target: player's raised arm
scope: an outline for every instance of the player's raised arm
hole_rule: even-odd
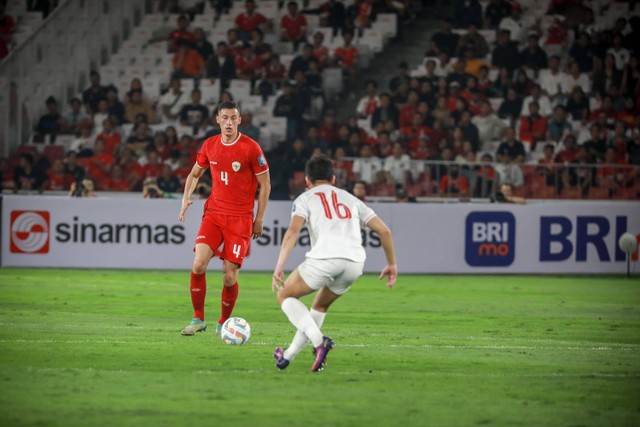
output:
[[[290,224],[283,238],[283,239],[278,259],[273,275],[272,282],[272,291],[274,292],[280,289],[280,288],[284,283],[284,267],[289,256],[298,238],[298,236],[306,221],[302,216],[294,215],[291,220]]]
[[[186,179],[179,218],[180,223],[184,221],[184,216],[188,207],[192,204],[191,197],[197,186],[200,177],[204,174],[205,168],[198,167],[197,163],[193,166],[192,170]]]
[[[387,264],[383,269],[379,277],[381,279],[385,276],[387,276],[387,287],[392,288],[396,281],[397,277],[397,264],[392,233],[386,224],[377,216],[374,216],[366,225],[380,235],[381,243],[385,253]]]

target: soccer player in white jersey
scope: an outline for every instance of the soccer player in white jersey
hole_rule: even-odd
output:
[[[380,279],[387,275],[387,287],[392,288],[397,278],[397,267],[392,233],[385,223],[364,203],[349,193],[334,186],[335,180],[331,159],[323,154],[312,158],[306,164],[305,179],[308,189],[294,201],[291,221],[283,240],[278,260],[272,277],[272,291],[277,291],[277,299],[283,311],[297,330],[292,342],[286,350],[278,347],[274,353],[277,368],[285,369],[310,340],[314,348],[315,359],[311,371],[321,371],[325,365],[327,353],[333,348],[334,341],[320,331],[329,306],[348,290],[358,277],[362,275],[366,254],[362,245],[361,226],[367,226],[379,234],[387,262],[380,275]],[[306,259],[284,280],[284,266],[305,223],[308,229],[311,241],[311,249],[306,255]],[[318,290],[310,311],[298,298]]]

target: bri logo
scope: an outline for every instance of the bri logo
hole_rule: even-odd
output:
[[[500,212],[471,212],[466,219],[465,248],[465,259],[468,265],[481,267],[486,266],[494,267],[498,266],[505,267],[513,263],[515,256],[515,218],[511,212],[502,211]]]
[[[46,211],[12,211],[10,215],[10,252],[20,254],[45,254],[49,252],[50,213]]]

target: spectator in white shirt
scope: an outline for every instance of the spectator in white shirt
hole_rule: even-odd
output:
[[[580,86],[585,94],[591,94],[591,81],[586,73],[581,73],[578,63],[574,61],[572,61],[569,66],[569,73],[565,75],[565,78],[562,84],[562,89],[563,93],[568,94],[572,93],[575,86]]]
[[[471,121],[478,129],[478,133],[480,142],[480,147],[484,147],[489,143],[496,140],[499,140],[502,134],[505,124],[493,111],[489,101],[483,101],[480,106],[480,110],[479,114],[473,117]]]
[[[384,166],[384,170],[393,183],[403,185],[406,183],[407,175],[411,170],[411,161],[409,156],[405,154],[401,144],[396,142],[393,146],[393,154],[385,158]]]
[[[499,30],[507,30],[510,32],[511,40],[521,45],[525,43],[527,35],[528,26],[526,22],[522,17],[522,6],[517,2],[511,2],[511,11],[510,15],[505,17],[499,22]]]
[[[378,95],[378,86],[376,82],[372,80],[369,80],[366,85],[366,95],[361,98],[356,108],[356,111],[358,118],[370,118],[373,113],[380,104],[380,99]]]
[[[367,143],[360,148],[360,157],[354,161],[352,170],[355,176],[355,180],[361,180],[370,185],[376,183],[378,174],[384,170],[380,159],[372,156],[372,152],[371,148]]]
[[[438,61],[434,72],[436,76],[441,77],[446,77],[449,73],[453,71],[453,63],[456,61],[451,60],[448,54],[444,52],[440,52],[438,55]]]
[[[562,101],[564,96],[566,96],[562,88],[563,85],[567,76],[565,72],[560,70],[560,56],[554,55],[549,58],[549,69],[544,72],[541,71],[539,78],[540,85],[543,93],[549,97],[555,104]]]
[[[623,36],[620,34],[616,34],[613,39],[613,46],[605,52],[613,55],[615,59],[616,69],[623,70],[625,66],[629,63],[630,56],[630,52],[622,46],[623,40]]]
[[[172,78],[170,82],[170,88],[165,94],[161,96],[158,103],[160,107],[163,121],[172,123],[178,121],[179,116],[182,106],[190,102],[190,98],[189,94],[181,89],[181,80],[178,78]]]
[[[542,116],[547,117],[552,114],[552,108],[551,103],[549,97],[543,94],[541,88],[539,84],[535,84],[532,89],[532,94],[524,98],[521,112],[520,116],[526,116],[530,115],[529,108],[530,102],[535,101],[539,104],[539,114]]]

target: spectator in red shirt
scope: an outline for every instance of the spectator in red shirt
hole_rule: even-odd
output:
[[[563,142],[564,148],[556,156],[556,163],[567,164],[572,162],[576,160],[578,152],[578,149],[575,137],[570,134],[565,137]]]
[[[333,146],[335,140],[337,136],[338,126],[336,122],[336,117],[334,111],[328,111],[324,114],[322,122],[318,128],[319,135],[329,146]]]
[[[235,20],[236,26],[239,30],[239,34],[240,39],[247,41],[252,30],[259,28],[264,31],[270,28],[272,24],[264,15],[256,11],[256,5],[254,0],[245,0],[245,12],[240,13]]]
[[[262,31],[258,29],[254,29],[250,35],[251,41],[250,43],[252,46],[254,54],[259,57],[263,66],[267,66],[273,54],[273,50],[270,44],[264,42],[264,35]]]
[[[600,108],[593,110],[589,116],[589,121],[593,122],[599,120],[604,116],[606,123],[608,129],[614,129],[615,123],[619,118],[619,114],[613,107],[613,98],[608,94],[601,97],[601,104]]]
[[[425,138],[429,143],[429,147],[434,150],[437,145],[438,141],[435,141],[432,137],[432,129],[423,124],[423,115],[416,111],[412,115],[412,119],[410,123],[402,127],[400,131],[400,139],[405,142],[410,152],[411,151],[415,151],[418,147],[420,139]]]
[[[238,30],[236,28],[232,28],[227,31],[227,37],[226,44],[228,48],[228,55],[233,58],[238,55],[242,54],[243,47],[244,43],[239,40],[238,34]]]
[[[60,159],[55,159],[51,167],[47,173],[47,178],[45,182],[45,187],[47,190],[58,191],[63,191],[69,190],[70,184],[73,180],[73,176],[67,173],[66,174],[64,162]]]
[[[181,187],[183,187],[187,177],[191,171],[193,166],[189,152],[182,152],[179,157],[178,166],[173,172],[176,176],[180,179]]]
[[[113,129],[113,125],[110,119],[105,119],[102,123],[102,132],[96,137],[96,141],[102,141],[105,146],[105,152],[112,154],[113,156],[117,156],[120,147],[121,141],[121,135]]]
[[[556,164],[555,155],[554,157],[555,146],[550,143],[544,145],[543,152],[544,157],[538,160],[538,165],[536,168],[536,174],[540,176],[544,177],[544,185],[556,188],[558,191],[561,187],[560,184],[561,184],[560,180],[559,169]]]
[[[144,178],[156,178],[160,176],[162,169],[164,165],[161,160],[155,148],[151,146],[146,151],[146,156],[138,161],[142,164],[142,170]]]
[[[13,18],[5,13],[6,7],[6,0],[1,0],[0,3],[0,60],[7,56],[9,52],[9,48],[11,41],[12,35],[16,28],[16,24]]]
[[[131,187],[131,184],[129,180],[127,180],[123,172],[122,166],[118,164],[114,164],[111,169],[109,179],[102,183],[104,190],[115,191],[130,191]]]
[[[539,114],[539,105],[537,101],[531,101],[529,104],[529,115],[521,117],[519,128],[519,133],[521,141],[524,142],[529,143],[532,150],[534,150],[537,143],[544,140],[547,130],[547,119]]]
[[[336,65],[342,68],[344,74],[347,80],[346,85],[351,88],[356,88],[356,76],[358,51],[353,45],[352,47],[353,34],[349,32],[343,32],[342,36],[343,40],[343,45],[337,48],[334,53],[336,61]]]
[[[460,174],[459,166],[455,164],[450,166],[448,174],[442,176],[439,183],[439,192],[441,196],[451,196],[468,197],[468,183],[466,178]]]
[[[184,41],[191,43],[196,43],[196,36],[190,31],[188,30],[189,20],[186,15],[180,15],[177,20],[177,28],[171,31],[168,35],[164,36],[155,37],[149,40],[149,43],[153,43],[166,40],[168,43],[168,52],[173,53],[177,52],[179,42]]]
[[[312,47],[312,56],[317,59],[321,68],[327,67],[329,62],[329,49],[324,44],[324,33],[319,31],[314,34],[313,38]]]
[[[174,72],[172,76],[180,78],[199,78],[204,76],[205,66],[205,61],[197,50],[193,48],[191,44],[184,40],[178,41],[178,49],[172,60]]]
[[[605,155],[604,165],[598,169],[598,185],[611,190],[616,190],[619,188],[625,188],[634,185],[635,176],[634,172],[634,168],[629,166],[626,160],[620,159],[614,147],[609,147],[606,152]]]
[[[407,101],[400,109],[399,123],[401,128],[411,125],[414,115],[417,111],[419,97],[417,92],[412,90],[408,92]]]
[[[88,172],[90,176],[99,183],[108,178],[113,162],[114,162],[113,157],[110,152],[106,151],[105,143],[101,140],[96,140],[94,147],[94,155],[88,158]]]
[[[239,79],[252,81],[255,79],[262,68],[262,63],[260,58],[256,56],[250,44],[246,43],[243,47],[242,54],[235,57],[235,64],[237,76]]]
[[[137,187],[141,181],[144,175],[142,167],[138,162],[136,158],[133,150],[129,149],[125,149],[121,154],[118,163],[122,169],[125,177],[130,184],[130,188],[133,189]]]
[[[283,15],[281,19],[280,26],[283,41],[293,42],[294,51],[297,51],[300,43],[304,41],[306,37],[307,21],[303,14],[299,13],[298,3],[295,1],[289,1],[287,4],[287,14]]]
[[[261,82],[257,85],[259,93],[264,97],[267,97],[276,93],[277,90],[281,88],[286,79],[287,71],[283,64],[281,63],[278,55],[272,55],[267,65],[263,66],[260,73]]]

